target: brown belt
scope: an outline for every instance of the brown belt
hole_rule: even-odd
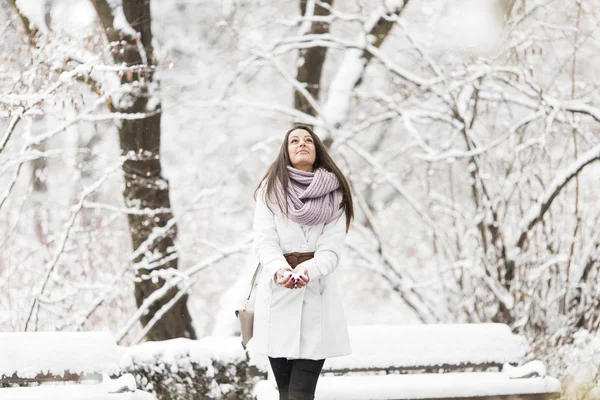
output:
[[[291,268],[293,269],[299,264],[305,261],[309,260],[313,258],[315,253],[313,252],[290,252],[292,253],[287,253],[283,254]]]

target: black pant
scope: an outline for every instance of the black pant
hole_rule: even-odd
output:
[[[313,400],[318,378],[323,366],[325,360],[296,359],[292,360],[285,358],[273,358],[269,357],[269,359],[277,384],[280,395],[280,400]]]

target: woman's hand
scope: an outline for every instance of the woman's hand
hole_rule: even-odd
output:
[[[288,288],[293,288],[295,283],[293,278],[292,275],[292,270],[290,269],[282,268],[277,271],[274,278],[276,283],[281,286]]]
[[[295,288],[301,288],[305,286],[309,281],[308,272],[306,268],[301,266],[297,266],[294,271],[298,278],[295,282]]]
[[[283,268],[277,271],[274,277],[276,283],[281,286],[291,289],[301,288],[305,286],[309,281],[307,269],[303,267],[298,267],[293,272],[292,270]]]

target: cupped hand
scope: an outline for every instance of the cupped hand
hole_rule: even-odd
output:
[[[275,275],[275,280],[278,285],[288,288],[293,288],[295,283],[294,284],[294,280],[292,276],[292,272],[290,269],[282,268],[277,271]]]
[[[309,281],[308,270],[304,267],[299,266],[294,270],[294,274],[292,274],[293,279],[295,274],[297,278],[295,282],[295,288],[301,288],[305,286]]]
[[[294,271],[287,269],[283,268],[277,271],[275,275],[275,280],[278,285],[291,289],[295,289],[305,287],[309,280],[307,270],[303,267],[298,267]]]

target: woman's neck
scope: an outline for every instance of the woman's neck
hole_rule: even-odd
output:
[[[313,165],[295,165],[291,166],[296,169],[301,170],[305,172],[310,172],[310,173],[314,172],[313,169]]]

